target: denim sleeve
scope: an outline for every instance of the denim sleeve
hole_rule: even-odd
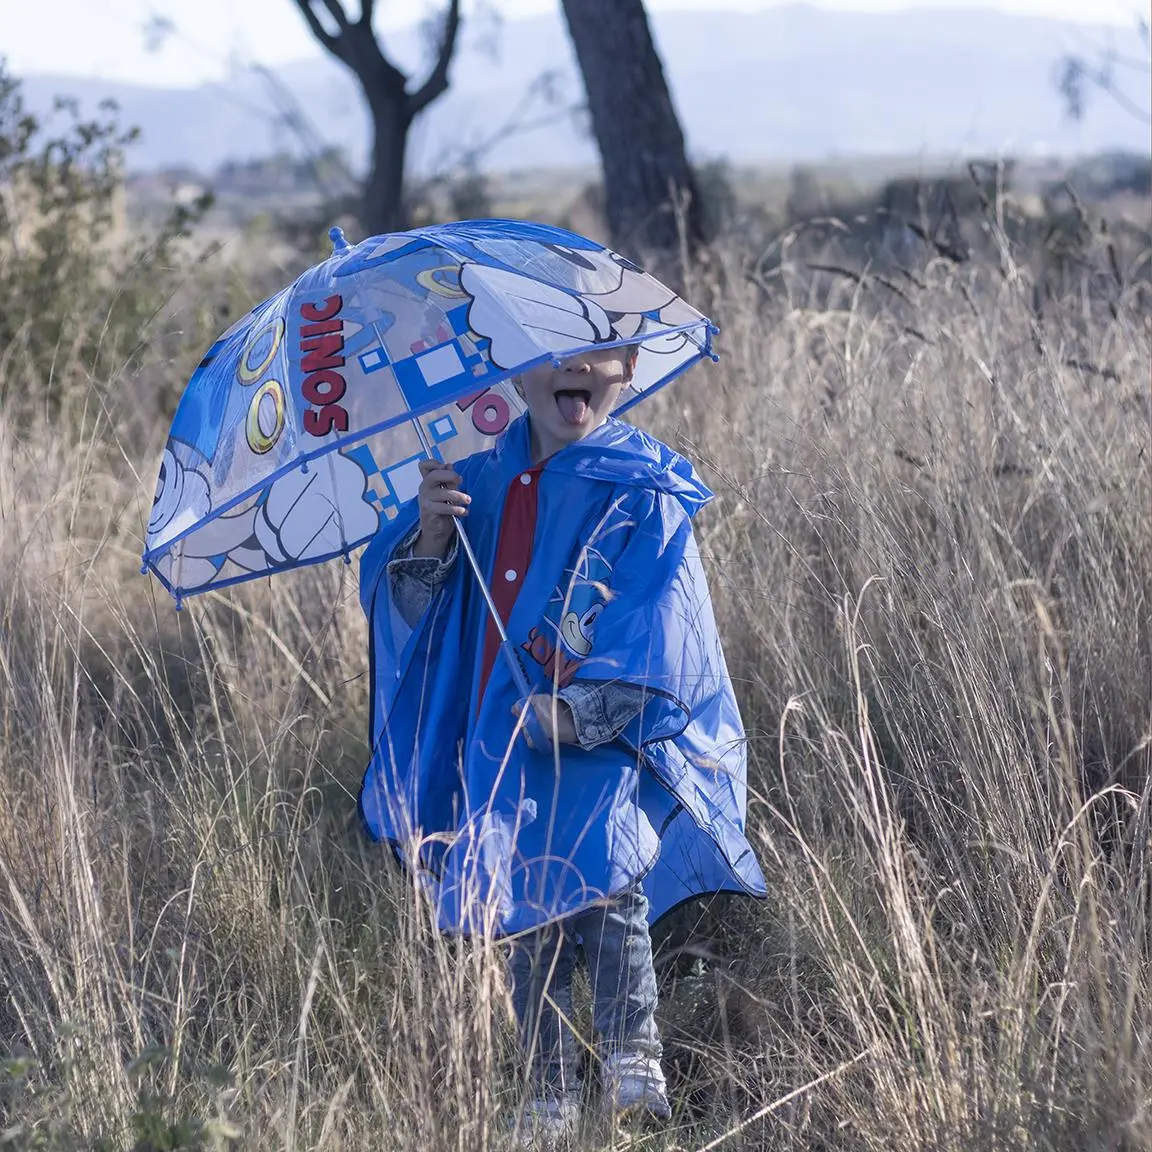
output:
[[[645,690],[642,686],[617,682],[593,683],[576,681],[560,690],[557,695],[568,704],[571,709],[578,745],[586,750],[613,740],[642,710]]]
[[[454,566],[457,555],[457,542],[454,538],[447,556],[442,560],[435,557],[414,557],[411,550],[420,531],[417,525],[396,547],[387,565],[387,569],[393,601],[401,617],[410,628],[414,628]]]

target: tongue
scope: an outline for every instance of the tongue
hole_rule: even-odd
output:
[[[556,400],[560,413],[566,422],[573,425],[578,425],[584,422],[589,407],[582,396],[564,392],[556,393]]]

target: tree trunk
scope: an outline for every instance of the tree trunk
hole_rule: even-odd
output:
[[[674,250],[679,242],[678,208],[683,210],[689,242],[694,245],[706,239],[703,213],[692,172],[686,157],[684,138],[652,37],[643,0],[563,0],[563,7],[585,84],[592,126],[601,157],[605,190],[607,222],[615,246],[641,250]]]
[[[382,92],[380,98],[368,100],[372,126],[372,153],[370,170],[364,186],[360,213],[361,223],[370,235],[402,230],[408,225],[404,196],[404,180],[407,137],[411,121],[408,111],[406,96],[402,91],[398,100]]]

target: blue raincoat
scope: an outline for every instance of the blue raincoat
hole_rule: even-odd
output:
[[[371,541],[361,561],[361,599],[371,627],[372,755],[360,793],[360,811],[372,837],[391,842],[425,882],[444,930],[497,936],[526,930],[578,911],[643,879],[653,921],[688,898],[713,892],[765,893],[764,879],[744,834],[746,767],[744,734],[717,633],[690,518],[713,497],[686,460],[638,429],[614,419],[532,468],[527,417],[522,417],[488,450],[455,465],[472,500],[466,527],[530,684],[541,693],[572,682],[621,682],[634,686],[643,706],[617,739],[590,749],[564,744],[557,755],[534,751],[513,734],[518,693],[503,654],[495,658],[487,608],[468,565],[458,562],[414,630],[405,625],[391,601],[387,562],[419,518],[414,500]]]

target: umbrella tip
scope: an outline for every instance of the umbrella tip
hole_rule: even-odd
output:
[[[335,226],[330,229],[328,234],[333,246],[333,254],[341,253],[350,249],[351,247],[345,236],[343,229],[337,226]]]

